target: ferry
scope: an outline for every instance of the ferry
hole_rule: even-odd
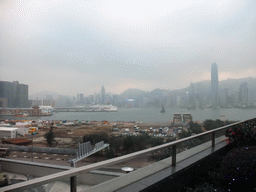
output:
[[[30,114],[24,113],[18,113],[20,114],[16,114],[13,116],[20,117],[26,117]]]
[[[92,105],[88,106],[81,106],[75,107],[59,108],[55,108],[55,112],[117,112],[118,110],[117,106],[109,105]]]

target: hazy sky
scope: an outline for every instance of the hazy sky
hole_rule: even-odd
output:
[[[220,80],[231,78],[256,77],[256,0],[156,0],[94,0],[26,0],[20,1],[0,0],[0,80],[7,81],[18,81],[29,86],[29,93],[33,94],[45,90],[63,94],[75,95],[80,92],[88,95],[100,91],[103,84],[107,92],[118,94],[129,88],[137,88],[148,91],[158,88],[169,89],[177,89],[186,87],[192,82],[204,80],[210,80],[210,68],[213,61],[218,64]]]

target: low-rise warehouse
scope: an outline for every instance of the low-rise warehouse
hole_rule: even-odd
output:
[[[18,128],[4,127],[0,127],[0,138],[16,138],[17,136],[17,132]]]

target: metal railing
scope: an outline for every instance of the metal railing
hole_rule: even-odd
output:
[[[94,147],[92,146],[90,141],[88,141],[88,142],[80,144],[76,155],[76,158],[70,160],[71,164],[71,167],[75,167],[75,163],[82,160],[83,159],[95,153],[98,153],[96,152],[103,150],[101,149],[109,148],[109,144],[105,144],[104,141],[103,141],[96,143]]]
[[[9,144],[0,144],[0,147],[9,148],[13,151],[32,152],[31,151],[39,153],[44,153],[61,154],[68,154],[75,155],[77,153],[77,149],[67,148],[54,148],[46,147],[24,146],[20,146]]]
[[[167,147],[172,147],[172,166],[176,166],[176,157],[177,145],[186,141],[200,137],[206,135],[211,135],[211,147],[214,148],[215,146],[215,133],[219,131],[224,131],[224,130],[233,126],[252,121],[256,121],[256,118],[246,120],[242,121],[231,124],[218,128],[185,138],[175,141],[168,143],[163,144],[158,146],[143,150],[126,155],[107,160],[89,165],[61,172],[46,176],[38,178],[24,182],[12,185],[6,187],[0,188],[0,191],[24,191],[24,190],[39,186],[56,181],[69,177],[70,179],[70,192],[77,192],[77,175],[83,174],[92,170],[101,168],[106,166],[115,164],[126,161],[145,154],[151,152]]]

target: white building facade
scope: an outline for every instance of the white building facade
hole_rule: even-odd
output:
[[[0,138],[16,138],[17,136],[17,132],[18,128],[3,127],[0,127]]]

